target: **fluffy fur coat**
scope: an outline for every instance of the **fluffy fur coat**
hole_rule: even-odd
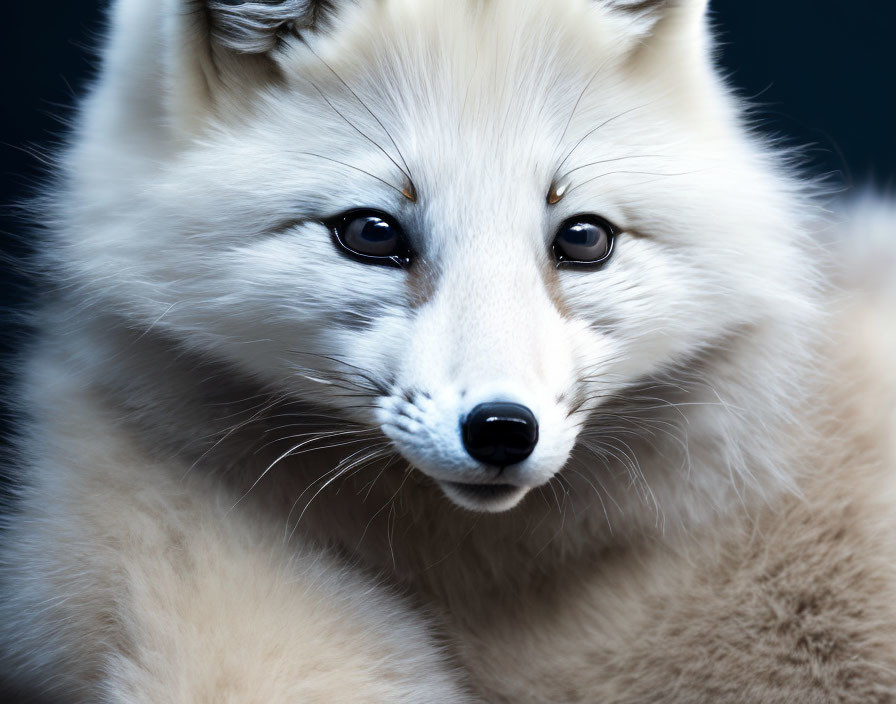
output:
[[[774,152],[749,133],[739,107],[715,73],[701,0],[398,0],[235,2],[120,0],[115,5],[101,75],[86,102],[43,213],[50,235],[41,259],[53,286],[38,316],[41,333],[23,366],[19,394],[25,414],[15,466],[20,485],[4,538],[0,649],[10,683],[61,702],[684,702],[890,702],[896,700],[896,512],[892,212],[876,203],[824,214]],[[456,489],[485,475],[459,444],[458,421],[477,402],[498,398],[524,402],[538,417],[540,437],[531,458],[503,471],[501,500]],[[328,226],[332,216],[371,207],[400,222],[416,258],[405,268],[372,265],[341,253]],[[556,232],[583,212],[613,225],[613,256],[601,268],[564,268],[550,257]]]

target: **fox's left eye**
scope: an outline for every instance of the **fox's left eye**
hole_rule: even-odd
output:
[[[377,210],[352,210],[327,222],[339,247],[354,258],[367,263],[407,267],[411,260],[411,252],[401,228],[395,220],[387,214]]]
[[[565,221],[559,229],[552,246],[553,252],[558,265],[570,264],[589,265],[599,265],[608,260],[612,253],[616,228],[606,220],[594,215],[579,215]]]

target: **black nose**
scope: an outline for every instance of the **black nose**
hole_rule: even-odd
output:
[[[538,423],[533,413],[527,407],[514,403],[497,402],[482,404],[474,408],[462,422],[462,434],[464,444],[469,454],[478,461],[492,466],[505,467],[521,462],[531,455],[538,441]]]

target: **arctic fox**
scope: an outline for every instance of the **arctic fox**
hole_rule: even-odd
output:
[[[0,638],[4,672],[14,687],[65,702],[887,702],[896,700],[896,518],[892,304],[885,285],[857,287],[847,252],[876,261],[884,284],[891,271],[869,233],[888,231],[894,215],[884,206],[828,217],[775,153],[747,130],[741,107],[714,70],[704,0],[117,0],[101,74],[82,109],[45,209],[49,236],[42,262],[51,284],[21,377],[23,423],[14,473],[21,481],[4,538]]]

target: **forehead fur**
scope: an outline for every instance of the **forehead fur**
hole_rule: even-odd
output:
[[[623,56],[630,39],[624,29],[630,18],[622,19],[601,4],[583,0],[400,0],[362,1],[344,8],[330,30],[316,35],[304,35],[318,50],[334,60],[344,56],[346,46],[352,47],[351,56],[343,57],[359,66],[375,66],[384,60],[397,77],[403,72],[426,76],[440,87],[463,76],[498,91],[512,88],[515,75],[536,73],[538,69],[563,72],[598,59]],[[401,59],[412,57],[423,64],[400,66]],[[441,71],[437,77],[426,70],[438,67],[454,71]],[[468,85],[462,80],[451,92]],[[291,67],[302,68],[300,57]]]
[[[645,88],[630,69],[619,70],[630,62],[631,34],[624,29],[630,18],[609,10],[604,4],[579,0],[387,0],[349,5],[328,32],[285,40],[277,58],[288,85],[318,102],[325,93],[343,115],[363,126],[372,119],[358,102],[376,105],[377,118],[399,127],[399,139],[412,139],[425,153],[425,161],[492,167],[506,179],[506,169],[530,168],[538,160],[542,170],[556,165],[558,142],[575,123],[592,124],[647,100]],[[330,110],[330,116],[341,130],[353,131]]]

